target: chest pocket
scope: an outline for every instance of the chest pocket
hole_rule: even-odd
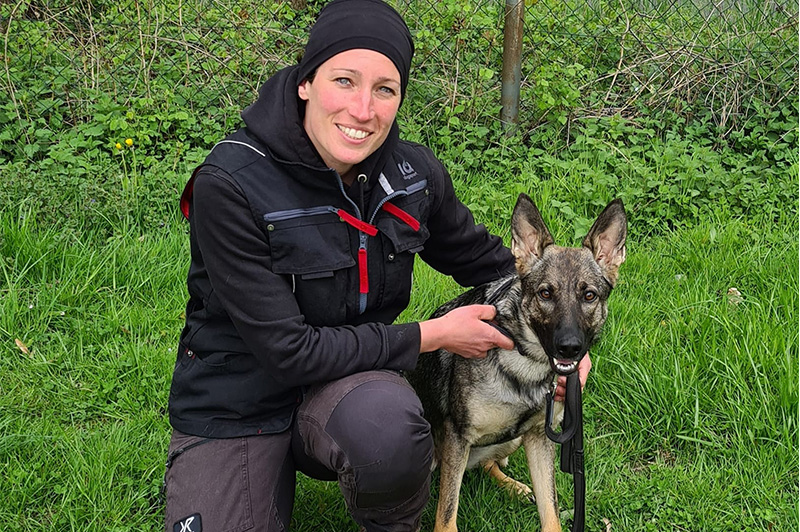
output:
[[[413,266],[416,254],[423,250],[430,235],[427,226],[429,211],[428,196],[423,189],[415,193],[394,198],[390,202],[393,207],[384,205],[383,211],[375,223],[384,241],[384,268],[386,279],[383,295],[384,305],[398,308],[398,313],[408,305],[412,286]]]
[[[416,253],[422,250],[425,242],[430,236],[427,227],[427,222],[429,214],[429,198],[427,186],[427,181],[424,180],[409,187],[406,195],[396,196],[389,202],[383,205],[383,212],[376,222],[378,229],[390,240],[395,253],[409,252]]]
[[[344,324],[346,319],[348,269],[355,265],[355,260],[351,254],[348,228],[334,212],[333,207],[315,207],[308,209],[299,209],[269,213],[264,218],[271,250],[272,269],[275,274],[291,275],[295,297],[307,323],[314,326],[335,326]]]

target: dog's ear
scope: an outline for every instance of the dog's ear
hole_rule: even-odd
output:
[[[511,250],[516,259],[517,272],[521,275],[526,274],[533,263],[541,259],[545,248],[555,242],[546,226],[537,208],[528,195],[521,193],[514,208],[511,225],[512,233]]]
[[[618,269],[625,259],[626,255],[627,218],[623,204],[619,198],[609,204],[599,216],[584,239],[582,245],[592,251],[596,262],[601,266],[604,276],[613,287],[616,283],[618,276]]]

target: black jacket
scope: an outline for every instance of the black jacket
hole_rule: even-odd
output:
[[[289,425],[303,387],[361,371],[377,369],[409,370],[416,366],[420,342],[419,324],[392,324],[409,302],[414,258],[417,254],[434,268],[453,277],[467,287],[495,279],[514,268],[510,252],[482,226],[476,226],[468,209],[457,200],[445,169],[427,148],[399,140],[396,124],[382,148],[357,167],[362,178],[346,188],[337,173],[325,165],[302,128],[302,108],[297,97],[296,67],[276,73],[262,88],[258,100],[242,113],[246,126],[218,144],[193,175],[182,197],[182,207],[190,220],[191,260],[188,277],[189,301],[171,388],[169,409],[171,425],[182,432],[207,437],[228,437],[284,431]]]

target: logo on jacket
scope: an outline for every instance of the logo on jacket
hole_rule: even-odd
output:
[[[413,178],[417,176],[417,173],[408,161],[403,161],[402,163],[396,164],[401,173],[404,179],[408,180]]]

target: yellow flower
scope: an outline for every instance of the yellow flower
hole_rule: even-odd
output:
[[[117,150],[121,150],[122,148],[122,146],[119,142],[115,144],[115,146]]]
[[[133,140],[131,138],[127,138],[125,141],[125,144],[130,147],[131,146],[133,145]]]

